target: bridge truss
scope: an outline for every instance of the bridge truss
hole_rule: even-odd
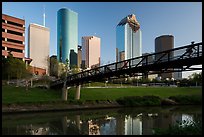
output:
[[[67,78],[67,86],[70,86],[77,85],[93,81],[104,81],[108,79],[110,79],[133,76],[145,76],[153,74],[167,73],[174,72],[189,71],[196,70],[200,70],[203,68],[196,68],[192,66],[197,65],[201,65],[202,63],[202,42],[194,44],[193,44],[180,47],[160,52],[156,53],[149,54],[142,56],[121,61],[98,67],[88,70],[80,72],[76,74],[69,75]],[[61,79],[56,81],[51,84],[51,87],[58,87],[58,86],[62,87],[64,81],[65,80]]]

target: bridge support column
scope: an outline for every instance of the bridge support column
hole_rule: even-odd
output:
[[[70,87],[64,87],[66,88],[62,88],[62,99],[63,101],[67,101],[67,97],[68,91]]]
[[[81,85],[79,85],[81,84],[77,85],[76,89],[75,98],[77,100],[81,99],[80,98],[80,93]]]

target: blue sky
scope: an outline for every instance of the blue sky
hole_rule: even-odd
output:
[[[2,13],[20,18],[25,19],[26,23],[26,34],[25,43],[26,49],[25,53],[27,58],[27,30],[30,23],[43,24],[43,6],[45,6],[46,20],[46,27],[50,28],[50,55],[56,55],[57,51],[57,37],[56,33],[57,29],[57,12],[60,8],[65,7],[70,9],[78,13],[78,44],[81,45],[81,37],[93,35],[97,36],[101,38],[101,63],[115,62],[116,34],[116,27],[120,20],[129,14],[135,14],[138,21],[139,21],[142,33],[142,53],[149,52],[154,52],[154,41],[156,37],[166,34],[170,34],[174,36],[174,47],[179,47],[191,43],[191,41],[200,42],[202,41],[202,2],[2,2]]]

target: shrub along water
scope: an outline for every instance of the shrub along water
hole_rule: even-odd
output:
[[[157,96],[125,96],[127,97],[123,97],[116,100],[119,104],[126,106],[150,106],[161,105],[161,98]]]
[[[128,106],[148,106],[163,105],[162,102],[163,99],[157,96],[125,96],[127,97],[123,97],[115,100],[121,105]],[[171,96],[168,98],[174,101],[179,105],[201,105],[202,103],[202,96],[195,95],[191,96],[180,95],[176,96]]]
[[[189,105],[187,104],[196,105],[201,105],[202,103],[202,96],[194,95],[190,96],[184,95],[180,95],[176,96],[170,96],[169,99],[171,99],[182,105]]]

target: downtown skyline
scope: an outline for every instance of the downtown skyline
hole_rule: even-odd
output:
[[[142,32],[143,33],[142,40],[142,53],[150,52],[154,52],[154,42],[155,38],[161,35],[173,35],[175,38],[175,48],[189,44],[191,41],[200,42],[202,41],[202,2],[170,2],[172,3],[166,2],[122,2],[124,3],[118,2],[46,2],[42,3],[38,2],[2,2],[2,13],[5,14],[20,18],[25,19],[26,23],[25,46],[26,47],[25,55],[27,58],[28,39],[27,41],[28,25],[31,23],[43,24],[43,7],[45,7],[46,22],[45,26],[50,28],[50,56],[57,55],[57,11],[61,8],[65,7],[69,9],[73,10],[78,13],[78,44],[81,45],[81,37],[93,35],[101,38],[101,64],[106,64],[109,62],[115,62],[116,34],[116,27],[120,20],[129,14],[135,14],[140,23]],[[11,7],[15,7],[15,9]]]

